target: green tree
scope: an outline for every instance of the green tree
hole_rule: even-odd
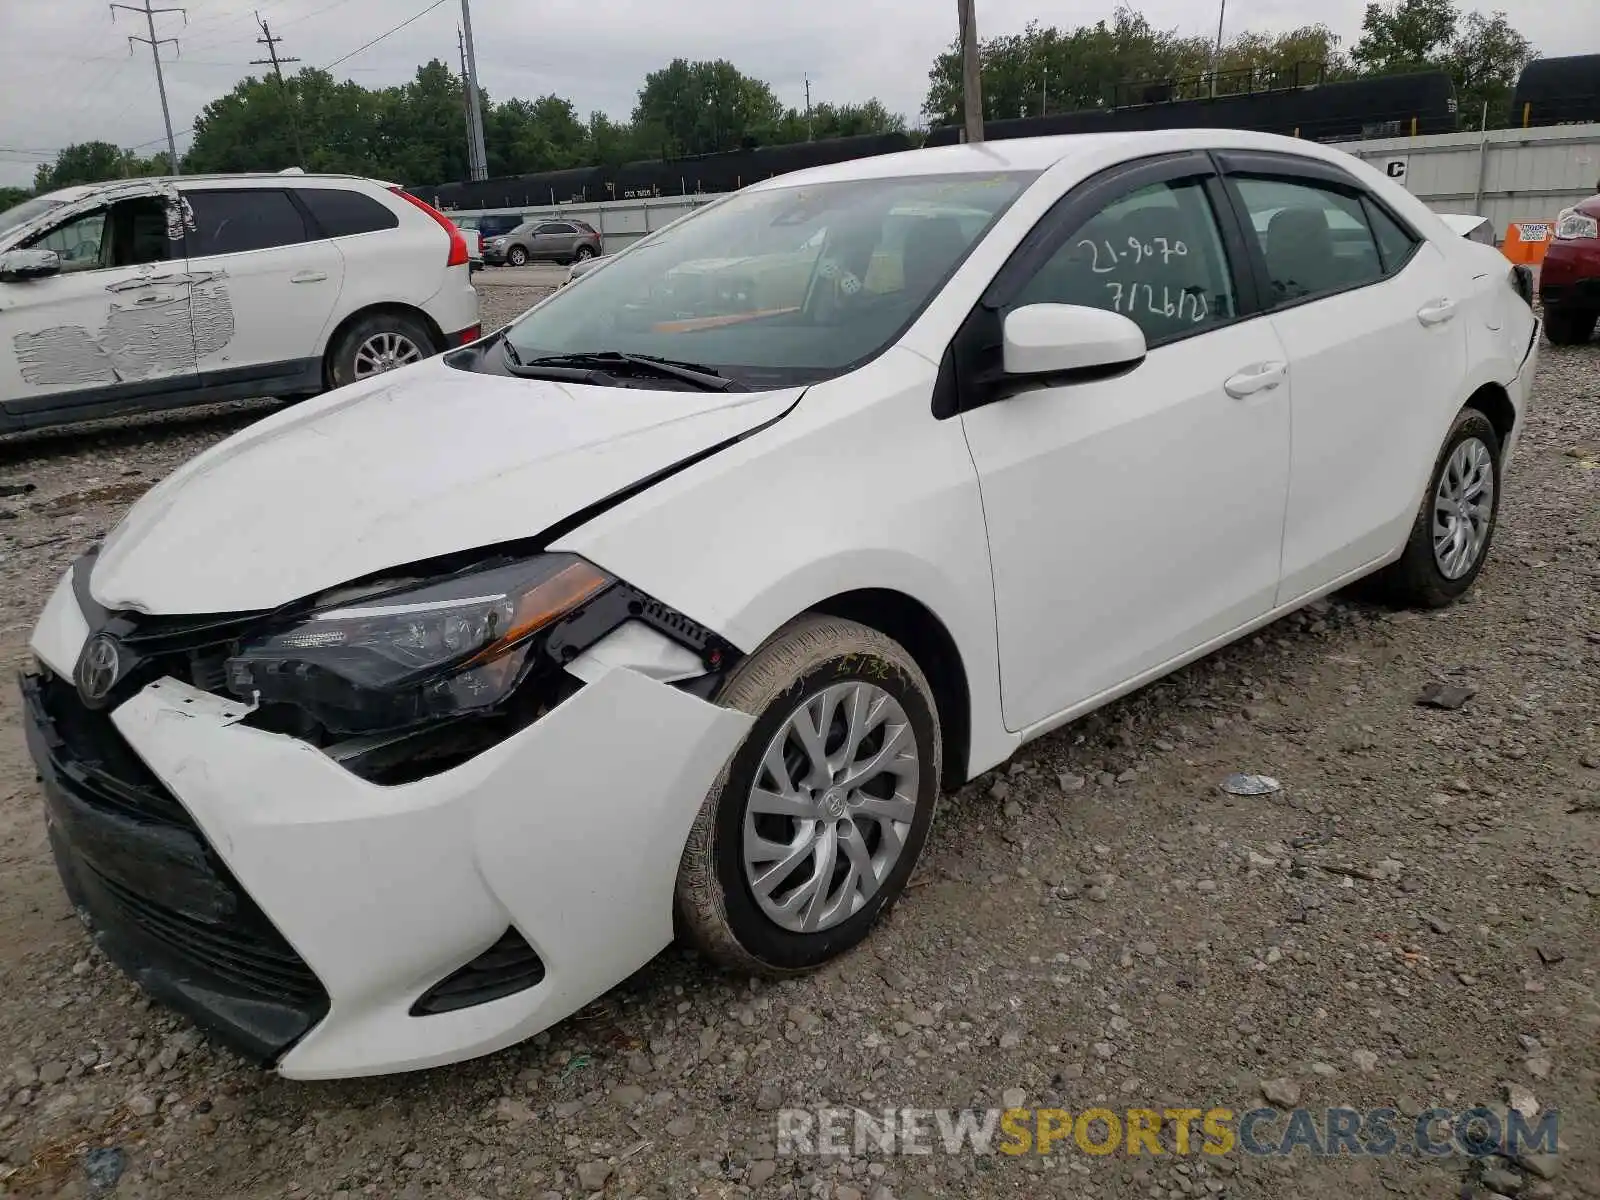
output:
[[[1141,99],[1148,84],[1182,80],[1172,99],[1208,95],[1213,46],[1210,39],[1156,29],[1136,10],[1118,7],[1112,20],[1066,29],[1029,23],[1021,34],[1001,35],[981,41],[980,50],[985,116],[990,119],[1099,108]],[[1220,62],[1223,92],[1263,86],[1309,64],[1324,64],[1337,74],[1343,63],[1337,36],[1324,25],[1310,25],[1278,35],[1244,34],[1225,44]],[[932,64],[924,113],[934,124],[958,124],[963,114],[959,46],[954,44]]]
[[[1365,9],[1361,37],[1352,50],[1352,60],[1366,74],[1388,74],[1433,69],[1438,66],[1455,37],[1459,16],[1454,0],[1395,0],[1391,3],[1369,3]]]
[[[13,207],[31,198],[34,194],[31,190],[23,188],[4,186],[0,186],[0,212]]]
[[[69,186],[128,178],[147,177],[171,173],[168,155],[164,152],[145,158],[130,150],[124,150],[108,142],[96,141],[71,145],[62,149],[53,163],[39,165],[35,172],[35,192],[44,192]]]
[[[588,124],[588,138],[589,160],[597,165],[616,166],[636,158],[634,131],[630,125],[614,121],[603,112],[596,111],[591,113]]]
[[[772,141],[785,112],[767,83],[744,75],[727,60],[693,62],[680,58],[646,76],[632,116],[639,150],[668,157],[733,150],[750,140]]]
[[[1461,121],[1464,128],[1478,128],[1487,110],[1489,127],[1503,126],[1513,115],[1508,111],[1518,75],[1535,56],[1531,43],[1512,26],[1503,11],[1486,16],[1476,11],[1462,15],[1453,0],[1397,0],[1389,4],[1368,4],[1363,22],[1362,36],[1351,54],[1355,64],[1369,75],[1424,70],[1448,70],[1455,85]]]
[[[579,166],[590,162],[590,127],[581,120],[571,102],[551,94],[532,101],[514,99],[501,103],[485,116],[485,139],[491,177]]]
[[[1468,14],[1459,25],[1444,62],[1455,83],[1461,122],[1464,128],[1479,129],[1487,112],[1487,127],[1493,128],[1516,122],[1518,116],[1510,110],[1517,80],[1525,66],[1537,56],[1529,41],[1510,25],[1504,13],[1497,11],[1488,17],[1476,12]]]

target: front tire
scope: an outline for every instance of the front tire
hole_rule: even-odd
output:
[[[1593,335],[1600,313],[1590,310],[1560,308],[1546,310],[1544,315],[1546,335],[1551,344],[1559,346],[1580,345],[1587,343]]]
[[[1443,444],[1422,505],[1400,559],[1379,573],[1375,580],[1381,593],[1392,602],[1415,607],[1438,608],[1452,603],[1472,586],[1489,554],[1500,501],[1501,442],[1491,422],[1479,410],[1468,408],[1459,412]]]
[[[520,246],[513,246],[507,255],[508,264],[514,267],[523,267],[528,261],[528,254],[526,250]]]
[[[700,809],[681,858],[675,897],[680,930],[703,954],[724,967],[771,977],[814,969],[859,944],[902,894],[932,827],[942,769],[942,737],[932,689],[911,655],[890,637],[853,621],[811,615],[793,621],[738,667],[717,701],[756,717],[750,731],[712,785]]]

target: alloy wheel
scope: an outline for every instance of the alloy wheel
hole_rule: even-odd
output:
[[[1441,472],[1434,499],[1433,534],[1435,563],[1445,578],[1453,580],[1466,575],[1479,560],[1488,539],[1494,512],[1495,476],[1493,457],[1483,441],[1470,436],[1457,445]]]
[[[406,335],[393,332],[382,332],[367,338],[357,349],[354,361],[354,377],[361,378],[386,372],[424,359],[423,351]]]
[[[895,696],[873,684],[858,680],[830,686],[804,700],[786,718],[768,744],[746,802],[743,832],[744,879],[764,915],[786,930],[814,934],[848,920],[874,896],[899,860],[916,814],[920,766],[918,745],[906,712]]]

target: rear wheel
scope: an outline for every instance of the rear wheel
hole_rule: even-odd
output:
[[[524,266],[528,260],[528,253],[522,246],[513,246],[509,251],[507,255],[507,260],[510,265],[517,267]]]
[[[433,341],[427,328],[418,318],[400,313],[379,312],[359,319],[342,334],[330,351],[328,375],[334,388],[421,361],[433,353]]]
[[[929,833],[938,796],[942,747],[938,715],[928,683],[910,654],[886,635],[850,621],[812,615],[792,622],[740,666],[719,697],[720,704],[752,714],[756,721],[704,799],[683,853],[676,886],[679,927],[706,955],[724,966],[765,975],[793,974],[813,968],[856,946],[902,894]]]
[[[1450,603],[1470,589],[1488,556],[1500,499],[1499,474],[1501,447],[1495,428],[1484,414],[1470,407],[1458,414],[1440,452],[1430,484],[1402,556],[1374,578],[1380,592],[1392,601],[1417,607],[1438,608]]]
[[[1560,308],[1546,310],[1544,317],[1547,337],[1553,345],[1578,345],[1586,343],[1593,335],[1600,312],[1593,310]]]
[[[595,256],[595,251],[591,246],[585,245],[580,245],[575,252],[575,261],[583,261]]]

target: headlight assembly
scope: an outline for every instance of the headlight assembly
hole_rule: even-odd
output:
[[[325,604],[291,627],[278,629],[244,643],[226,665],[227,688],[241,698],[294,704],[332,731],[353,734],[395,729],[489,709],[506,698],[522,677],[533,646],[555,624],[578,610],[616,583],[611,576],[576,556],[553,554],[428,582],[412,583]]]

